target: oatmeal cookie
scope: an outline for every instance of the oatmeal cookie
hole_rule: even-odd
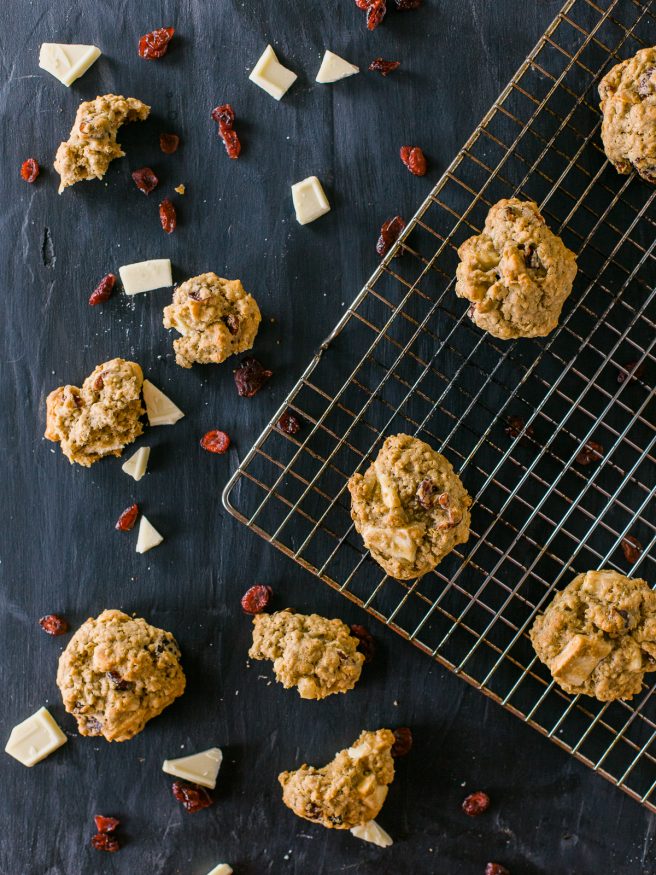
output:
[[[500,201],[491,208],[487,216],[483,232],[466,240],[458,250],[460,261],[457,267],[456,295],[471,301],[469,316],[478,327],[503,340],[521,337],[540,337],[549,334],[557,325],[563,305],[570,293],[577,270],[575,256],[547,226],[535,203],[512,198]]]
[[[350,634],[348,626],[338,619],[329,620],[315,614],[304,615],[285,610],[270,614],[258,614],[253,617],[253,644],[249,651],[249,657],[257,660],[272,659],[276,679],[287,689],[296,686],[301,697],[305,699],[322,699],[331,694],[345,692],[353,688],[359,679],[365,658],[357,649],[359,640]]]
[[[387,795],[389,784],[394,780],[394,762],[391,755],[394,735],[390,729],[381,729],[374,732],[364,730],[352,747],[339,752],[329,764],[321,768],[304,765],[297,770],[282,772],[278,777],[283,789],[283,802],[298,816],[329,828],[348,829],[374,819],[380,811]]]
[[[599,700],[630,699],[641,690],[644,673],[656,670],[656,595],[644,580],[629,578],[610,569],[579,574],[563,591],[558,593],[542,615],[537,617],[530,631],[530,637],[539,659],[547,665],[554,679],[566,692],[593,696]]]
[[[98,366],[85,380],[81,389],[76,386],[68,385],[57,388],[48,395],[46,403],[46,425],[45,438],[55,442],[60,442],[62,451],[70,461],[88,467],[107,455],[120,456],[125,446],[134,441],[144,431],[140,418],[144,412],[141,402],[141,391],[143,380],[142,370],[136,363],[117,358]]]
[[[467,542],[469,535],[471,499],[448,460],[423,441],[405,434],[400,434],[386,439],[376,459],[363,475],[354,473],[347,484],[352,500],[351,516],[371,555],[388,574],[398,579],[407,579],[423,575],[435,568],[456,545]]]
[[[618,64],[609,71],[599,84],[600,108],[603,115],[601,134],[606,155],[620,174],[629,174],[635,169],[645,181],[656,183],[656,46],[638,50],[635,56]]]
[[[228,280],[209,272],[189,279],[174,290],[172,304],[164,308],[164,328],[174,328],[183,336],[173,342],[177,365],[189,369],[193,363],[221,363],[231,355],[252,349],[261,319],[260,310],[254,298],[246,292],[239,280]]]
[[[57,680],[66,710],[75,717],[80,734],[86,736],[104,736],[107,741],[126,741],[138,734],[149,720],[158,715],[185,690],[185,678],[180,662],[180,651],[172,633],[149,625],[144,619],[133,618],[118,610],[105,610],[96,618],[89,618],[77,631],[60,657]]]
[[[146,119],[150,112],[150,107],[136,98],[128,98],[112,94],[108,94],[80,104],[68,141],[62,142],[57,150],[54,167],[61,177],[59,193],[69,186],[83,180],[103,178],[112,160],[125,155],[116,139],[118,130],[124,123]]]

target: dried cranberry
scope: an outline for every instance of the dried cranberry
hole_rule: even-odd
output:
[[[576,457],[575,461],[581,465],[586,466],[593,462],[598,461],[603,457],[604,450],[602,445],[594,441],[590,440],[583,446]]]
[[[273,594],[272,588],[267,585],[254,585],[246,591],[241,600],[241,605],[244,612],[251,615],[260,613],[265,610],[268,605]]]
[[[67,633],[68,629],[68,624],[66,620],[60,616],[55,614],[51,614],[43,617],[38,621],[42,629],[48,634],[52,636],[59,636]]]
[[[396,7],[397,11],[412,11],[418,9],[422,4],[423,0],[394,0]]]
[[[29,158],[22,163],[20,172],[22,179],[29,183],[34,183],[40,172],[40,167],[35,158]]]
[[[238,317],[234,314],[230,314],[225,317],[225,323],[231,335],[236,335],[239,330],[240,321]]]
[[[377,242],[376,249],[378,255],[382,257],[386,255],[392,247],[402,232],[405,227],[405,221],[398,215],[389,219],[381,225],[380,235]]]
[[[421,148],[417,146],[402,146],[400,150],[400,158],[405,165],[412,174],[418,176],[424,176],[427,171],[427,161]]]
[[[355,3],[357,7],[363,10],[367,9],[371,1],[372,0],[355,0]]]
[[[124,691],[132,688],[134,686],[131,682],[124,680],[118,672],[112,671],[108,671],[106,674],[108,679],[116,691]]]
[[[92,837],[91,842],[92,846],[97,850],[111,852],[115,852],[120,849],[120,845],[117,839],[112,835],[100,832]]]
[[[370,31],[376,29],[382,22],[386,14],[387,9],[386,4],[386,0],[369,0],[369,3],[367,7],[367,27]]]
[[[120,822],[118,819],[111,817],[107,817],[100,815],[94,816],[94,820],[98,833],[102,833],[105,834],[114,832]]]
[[[116,530],[124,532],[132,530],[136,522],[139,512],[138,506],[136,503],[122,511],[115,525]]]
[[[209,452],[217,454],[224,454],[228,449],[231,443],[230,438],[225,431],[218,430],[210,430],[201,439],[200,444],[203,449]]]
[[[638,539],[630,535],[626,535],[622,540],[621,544],[622,550],[626,559],[630,564],[634,564],[639,558],[642,552],[642,544]]]
[[[390,61],[386,60],[381,57],[378,57],[371,62],[368,69],[372,72],[377,72],[386,77],[391,72],[399,68],[400,66],[400,61]]]
[[[175,208],[169,199],[165,198],[159,205],[159,212],[160,220],[163,230],[168,234],[172,233],[175,229],[177,225],[177,214]]]
[[[413,737],[410,728],[406,727],[401,727],[393,730],[395,741],[391,749],[391,756],[397,758],[407,755],[410,751],[413,745]]]
[[[462,809],[467,815],[472,817],[480,815],[487,811],[490,805],[490,799],[487,793],[483,791],[477,791],[467,796],[462,803]]]
[[[208,807],[213,804],[213,798],[205,788],[182,781],[175,781],[172,785],[172,793],[176,800],[182,803],[183,807],[190,813],[194,813]]]
[[[135,184],[140,191],[147,195],[155,189],[159,182],[158,178],[152,169],[148,167],[142,167],[132,172],[131,175]]]
[[[505,431],[511,438],[516,439],[525,427],[526,424],[524,418],[514,415],[509,417],[508,416],[507,425]],[[528,426],[524,433],[523,440],[528,437],[529,438],[534,435],[534,430],[532,426]]]
[[[138,50],[139,56],[146,59],[158,59],[162,57],[166,54],[170,42],[175,32],[174,28],[170,27],[163,27],[155,30],[142,36],[139,41]]]
[[[485,875],[511,875],[508,869],[500,864],[496,863],[488,862],[485,869]]]
[[[239,157],[241,150],[241,144],[237,133],[233,130],[226,130],[224,131],[220,129],[220,136],[222,137],[226,151],[229,157],[234,160]]]
[[[646,363],[643,361],[641,362],[635,361],[628,362],[622,366],[623,369],[618,372],[617,378],[617,382],[621,384],[632,377],[640,379],[644,376],[646,368]]]
[[[375,642],[373,637],[366,627],[358,624],[352,624],[350,627],[351,634],[359,640],[358,649],[365,655],[365,663],[370,663],[374,658],[376,647]]]
[[[111,297],[116,281],[116,276],[110,273],[103,277],[100,282],[92,293],[89,298],[89,304],[92,306],[105,302]]]
[[[416,497],[419,504],[426,510],[432,509],[439,502],[439,486],[430,478],[424,478],[419,484],[416,491]]]
[[[165,154],[172,154],[176,152],[179,146],[180,139],[178,135],[171,133],[161,133],[159,137],[159,143],[161,151]]]
[[[235,116],[233,108],[229,103],[215,107],[211,112],[211,116],[214,121],[226,130],[231,130],[234,125]]]
[[[234,378],[238,394],[243,397],[253,397],[262,387],[272,375],[272,371],[265,369],[261,363],[252,357],[243,360],[239,368],[234,371]]]
[[[289,410],[286,410],[277,422],[277,427],[286,434],[292,435],[298,433],[302,425],[296,415]]]

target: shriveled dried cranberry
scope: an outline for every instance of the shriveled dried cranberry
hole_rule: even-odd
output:
[[[135,503],[124,510],[119,517],[115,525],[116,530],[124,532],[132,530],[135,524],[139,514],[139,506]]]
[[[596,462],[603,458],[604,450],[603,446],[600,443],[590,440],[583,446],[576,457],[575,461],[581,465],[586,466],[593,462]]]
[[[639,558],[642,552],[642,544],[638,539],[630,535],[626,535],[622,540],[621,544],[622,550],[626,559],[630,564],[634,564]]]
[[[234,160],[238,158],[241,152],[241,144],[237,133],[233,130],[219,130],[220,135],[223,140],[226,151],[229,157]]]
[[[381,225],[380,235],[377,242],[376,249],[378,255],[382,257],[386,255],[394,244],[405,227],[405,221],[398,215],[389,219]]]
[[[640,380],[644,376],[646,368],[646,363],[635,360],[635,361],[628,362],[622,366],[623,370],[618,371],[617,382],[620,384],[633,377]]]
[[[269,603],[273,594],[272,588],[267,585],[254,585],[246,591],[241,600],[241,605],[244,612],[251,615],[258,614],[265,610]]]
[[[131,175],[135,184],[140,191],[147,195],[155,189],[159,182],[158,178],[152,169],[148,167],[142,167],[132,172]]]
[[[40,172],[40,167],[35,158],[29,158],[22,163],[20,172],[22,179],[29,183],[34,183]]]
[[[508,417],[507,424],[505,431],[511,438],[515,439],[520,435],[526,424],[524,419],[516,415]],[[532,426],[528,426],[524,433],[522,441],[524,443],[529,443],[525,439],[534,436],[534,430]]]
[[[485,869],[485,875],[511,875],[508,869],[502,865],[497,863],[488,862]]]
[[[422,4],[423,0],[394,0],[397,11],[412,11],[418,9]]]
[[[407,755],[410,751],[413,745],[413,737],[410,728],[406,727],[400,727],[392,731],[395,737],[395,741],[391,749],[391,755],[395,758],[401,757]]]
[[[43,617],[38,621],[42,629],[48,634],[52,636],[59,636],[67,633],[69,627],[67,621],[59,615],[51,614]]]
[[[362,625],[356,624],[352,624],[350,627],[351,634],[359,640],[358,649],[365,655],[365,663],[370,663],[374,657],[376,648],[375,641],[368,629]]]
[[[92,306],[105,302],[111,297],[116,281],[116,276],[110,273],[103,277],[89,298],[89,304]]]
[[[220,126],[228,130],[232,129],[234,125],[235,115],[233,108],[230,104],[222,104],[224,105],[219,105],[212,110],[211,115],[212,119]]]
[[[116,852],[121,848],[118,839],[111,834],[99,832],[91,838],[91,845],[97,850],[112,852]]]
[[[155,30],[142,36],[139,41],[138,50],[139,56],[146,59],[158,59],[162,57],[166,54],[170,42],[173,36],[175,31],[173,27],[163,27]]]
[[[371,1],[372,0],[355,0],[355,3],[357,7],[363,10],[367,9]]]
[[[180,139],[178,135],[171,133],[160,133],[159,138],[159,143],[161,151],[165,154],[172,154],[176,152],[179,146]]]
[[[371,62],[368,69],[372,72],[377,72],[386,77],[391,72],[399,68],[401,63],[398,61],[392,61],[386,60],[381,57],[378,57]]]
[[[427,164],[425,156],[421,148],[417,146],[402,146],[400,150],[400,158],[405,165],[412,174],[418,176],[424,176],[427,171]]]
[[[182,803],[183,807],[190,813],[194,813],[212,805],[214,800],[208,791],[202,787],[182,781],[175,781],[172,785],[172,793],[176,800]]]
[[[115,690],[120,691],[125,691],[133,687],[133,683],[123,679],[119,673],[114,671],[109,671],[105,674]]]
[[[209,452],[217,454],[224,454],[228,449],[231,443],[230,438],[226,432],[219,430],[210,430],[201,439],[200,444],[203,449]]]
[[[424,510],[429,510],[437,505],[439,498],[439,486],[430,478],[424,478],[419,484],[416,491],[416,497],[418,502]]]
[[[106,834],[114,832],[120,822],[117,818],[109,817],[99,815],[94,816],[94,820],[98,833]]]
[[[174,206],[168,198],[166,198],[159,204],[159,212],[160,220],[163,230],[168,234],[172,233],[175,229],[177,225],[177,214]]]
[[[243,397],[253,397],[262,387],[272,375],[272,371],[265,369],[261,363],[252,356],[243,360],[239,368],[234,371],[234,378],[238,394]]]
[[[483,791],[477,791],[467,796],[462,803],[462,810],[469,816],[473,817],[478,816],[486,812],[490,805],[490,799],[487,793]]]
[[[225,317],[225,323],[229,331],[233,336],[237,334],[239,330],[240,322],[239,318],[235,314],[230,314]]]
[[[370,30],[374,30],[382,23],[387,11],[386,0],[369,0],[369,3],[367,7],[367,28]]]
[[[286,410],[277,422],[277,427],[286,434],[292,435],[298,433],[301,427],[300,421],[295,414],[288,410]]]

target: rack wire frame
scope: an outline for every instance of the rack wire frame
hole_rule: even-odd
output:
[[[596,87],[610,67],[656,40],[656,0],[568,0],[324,343],[228,483],[222,496],[225,508],[263,538],[651,810],[656,811],[656,714],[651,683],[633,701],[605,703],[562,693],[533,652],[527,633],[538,611],[581,570],[609,567],[656,582],[654,547],[656,543],[656,397],[648,382],[656,370],[656,190],[634,177],[619,176],[607,162],[600,143]],[[351,523],[346,483],[351,474],[370,465],[386,435],[401,431],[418,435],[449,457],[473,497],[471,539],[445,559],[434,572],[412,582],[386,577],[369,556]],[[482,228],[487,209],[501,197],[535,199],[550,225],[578,255],[579,273],[558,328],[545,339],[504,343],[477,331],[452,289],[459,244]],[[580,450],[591,438],[604,446],[603,458],[585,467],[575,461]],[[286,408],[294,411],[304,424],[297,435],[286,434],[276,424]],[[631,564],[623,555],[625,537],[638,537],[643,551]]]

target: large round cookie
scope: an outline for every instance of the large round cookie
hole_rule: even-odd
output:
[[[567,692],[592,696],[600,700],[629,699],[640,691],[645,672],[656,670],[656,595],[644,580],[629,578],[610,569],[579,574],[564,590],[557,594],[544,613],[536,619],[529,635],[539,659],[548,666],[556,682]]]
[[[180,664],[180,651],[172,634],[152,626],[142,619],[134,619],[119,610],[105,610],[96,618],[89,618],[77,631],[60,657],[57,680],[66,710],[76,717],[80,734],[87,736],[103,736],[109,741],[125,741],[138,734],[149,720],[162,712],[185,689],[185,677]]]
[[[575,256],[547,226],[535,203],[514,198],[500,201],[491,208],[487,216],[483,232],[466,240],[458,250],[460,260],[456,273],[456,294],[472,302],[469,315],[478,327],[501,339],[546,336],[557,326],[563,305],[570,293],[577,269]]]
[[[606,154],[620,174],[629,174],[634,168],[647,182],[656,183],[656,46],[637,51],[635,56],[616,65],[600,82],[599,89],[601,100],[600,106],[603,116],[601,134]]]
[[[471,500],[448,460],[424,442],[409,435],[400,434],[386,439],[375,461],[364,474],[354,474],[347,483],[352,501],[351,516],[371,555],[389,575],[398,579],[407,579],[423,575],[432,570],[457,545],[467,541],[469,534]]]

